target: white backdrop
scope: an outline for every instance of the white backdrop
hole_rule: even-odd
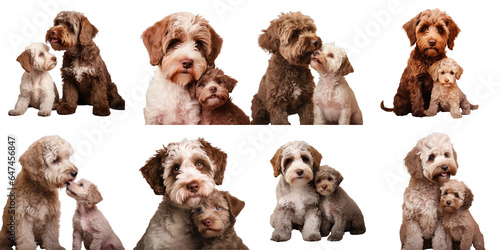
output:
[[[409,178],[402,161],[419,139],[433,132],[443,132],[449,135],[458,153],[459,169],[456,178],[465,182],[472,190],[475,196],[471,211],[485,236],[486,246],[490,249],[500,249],[495,215],[498,211],[495,200],[499,165],[496,155],[499,151],[498,115],[500,78],[498,71],[498,32],[490,31],[499,21],[494,1],[479,1],[472,4],[468,1],[404,1],[400,0],[352,1],[259,1],[227,0],[173,1],[95,1],[41,0],[3,2],[0,10],[1,34],[0,43],[2,76],[1,107],[2,130],[5,140],[8,134],[16,135],[18,144],[18,157],[36,140],[43,136],[56,134],[66,139],[74,148],[73,160],[79,168],[78,178],[86,178],[97,184],[105,200],[97,205],[107,218],[127,249],[132,249],[143,234],[161,199],[154,194],[138,170],[156,149],[171,142],[202,137],[228,154],[228,164],[223,185],[217,188],[229,191],[247,204],[237,219],[236,231],[250,249],[395,249],[400,247],[399,234],[403,193]],[[355,71],[347,77],[363,112],[365,125],[352,127],[324,126],[296,126],[299,118],[291,116],[292,126],[144,126],[143,112],[146,91],[154,69],[149,63],[148,55],[140,37],[144,30],[167,15],[181,11],[187,11],[205,17],[224,40],[222,51],[215,64],[239,82],[232,95],[234,102],[250,115],[251,98],[257,91],[260,80],[266,69],[269,56],[257,44],[258,35],[282,12],[299,11],[314,18],[322,42],[334,42],[346,48]],[[30,109],[21,117],[9,117],[7,113],[17,100],[22,69],[15,59],[31,42],[44,42],[45,33],[60,10],[75,10],[83,13],[100,30],[95,40],[111,75],[126,103],[126,111],[112,110],[112,114],[105,118],[92,115],[90,106],[79,106],[75,115],[38,117],[36,110]],[[360,236],[345,235],[341,242],[304,242],[299,232],[294,231],[291,241],[279,243],[270,241],[272,229],[268,221],[276,203],[275,189],[278,179],[274,177],[269,161],[280,145],[292,140],[305,140],[323,154],[323,163],[334,167],[344,175],[343,187],[359,205],[365,216],[367,232]],[[401,25],[429,7],[447,11],[462,30],[455,42],[455,49],[447,54],[465,68],[459,85],[472,103],[480,104],[479,110],[459,120],[453,120],[448,112],[431,118],[397,117],[378,108],[382,99],[390,107],[412,47]],[[61,190],[62,213],[60,235],[61,244],[70,250],[72,239],[72,218],[76,203]],[[58,58],[58,65],[51,73],[61,95],[60,67],[63,52],[54,52]],[[0,188],[7,194],[7,167],[0,174]]]

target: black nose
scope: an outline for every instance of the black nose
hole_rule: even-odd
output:
[[[78,173],[75,171],[71,171],[70,174],[72,177],[76,177]]]
[[[57,58],[56,57],[52,57],[52,61],[56,62],[57,60]]]
[[[449,205],[451,204],[451,201],[446,201],[446,204]]]
[[[191,68],[193,64],[193,60],[189,59],[185,59],[181,61],[181,63],[183,67],[183,68],[187,69]]]
[[[210,88],[211,93],[212,92],[216,92],[217,91],[217,87],[213,86],[211,87]]]
[[[312,40],[312,44],[314,47],[318,47],[319,45],[319,40],[318,40],[314,39],[316,40]]]
[[[199,184],[197,182],[194,182],[187,184],[187,188],[190,192],[195,193],[199,190]]]
[[[297,170],[296,172],[298,176],[302,176],[303,172],[303,170]]]
[[[315,56],[319,55],[319,52],[318,51],[314,51],[313,54],[313,56]]]
[[[430,42],[428,42],[430,46],[435,46],[436,45],[436,41],[432,39],[430,40],[428,41]]]
[[[448,166],[446,165],[442,166],[441,168],[443,171],[447,171],[448,170]]]

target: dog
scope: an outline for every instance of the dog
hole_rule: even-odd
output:
[[[157,22],[143,32],[142,38],[150,58],[150,64],[158,67],[150,83],[146,96],[146,106],[144,110],[145,123],[149,125],[167,125],[184,124],[197,125],[200,120],[200,103],[188,92],[187,87],[197,81],[209,66],[213,66],[215,60],[219,54],[222,46],[222,39],[208,23],[208,21],[198,15],[194,15],[190,13],[174,13]]]
[[[190,93],[196,97],[201,105],[201,116],[200,125],[245,125],[250,124],[250,119],[243,111],[232,102],[229,93],[231,93],[237,82],[236,80],[224,74],[224,73],[221,69],[213,67],[209,67],[203,76],[189,89]]]
[[[439,110],[450,112],[453,118],[460,118],[464,115],[469,115],[471,111],[477,109],[479,105],[473,105],[469,103],[465,94],[460,89],[457,84],[456,80],[459,80],[464,70],[452,59],[446,58],[435,63],[429,68],[428,72],[431,76],[434,82],[432,91],[430,104],[428,109],[424,111],[426,116],[435,116]],[[459,112],[461,108],[463,112]]]
[[[125,102],[118,93],[116,85],[112,81],[105,64],[100,55],[100,51],[93,39],[99,31],[82,13],[71,11],[62,11],[54,18],[54,26],[49,29],[46,34],[46,42],[49,42],[53,49],[59,51],[64,50],[63,63],[61,70],[63,85],[63,96],[57,109],[57,113],[63,115],[74,114],[78,105],[93,105],[93,114],[99,116],[106,116],[110,115],[110,108],[118,110],[125,110]]]
[[[16,178],[3,213],[3,224],[0,233],[0,249],[10,249],[15,244],[17,249],[36,249],[38,244],[43,249],[65,250],[59,242],[60,203],[58,189],[73,181],[78,173],[77,167],[69,160],[73,151],[71,145],[66,141],[58,136],[45,136],[35,142],[18,158],[22,168]],[[15,216],[15,230],[10,229],[9,225]],[[10,206],[13,199],[15,203],[15,213]]]
[[[322,44],[321,40],[316,34],[316,27],[313,20],[308,16],[304,15],[299,12],[292,12],[288,13],[283,13],[276,19],[271,21],[270,25],[259,37],[258,42],[260,47],[266,51],[272,54],[267,70],[260,82],[258,93],[254,95],[251,108],[252,112],[252,124],[288,125],[288,115],[294,114],[298,114],[300,118],[300,124],[313,124],[314,120],[314,108],[313,97],[315,85],[309,66],[311,59],[311,54],[320,48]]]
[[[27,47],[24,52],[19,55],[17,59],[25,71],[21,79],[20,92],[15,108],[9,111],[8,114],[12,116],[23,115],[29,107],[33,107],[39,109],[38,116],[50,116],[52,110],[57,108],[59,97],[57,89],[48,71],[52,70],[57,65],[57,60],[55,56],[49,52],[49,47],[42,43],[34,43]]]
[[[202,199],[198,206],[194,207],[192,210],[192,220],[196,228],[203,238],[202,249],[237,249],[248,250],[248,248],[237,235],[234,229],[235,219],[244,207],[245,203],[225,191],[220,191],[214,190],[212,194]]]
[[[450,179],[450,175],[456,175],[458,168],[457,155],[447,135],[439,133],[434,133],[419,140],[416,145],[407,155],[405,159],[405,164],[409,173],[411,176],[409,184],[404,193],[403,212],[403,221],[400,230],[400,237],[402,245],[402,249],[420,249],[432,247],[434,249],[452,249],[451,240],[447,235],[444,229],[442,218],[442,211],[439,204],[440,191],[440,187]]]
[[[141,169],[142,174],[155,193],[164,196],[145,233],[134,249],[196,249],[201,247],[201,243],[191,222],[191,209],[200,203],[203,197],[209,196],[214,190],[215,185],[221,185],[223,180],[227,157],[225,153],[201,138],[197,140],[187,140],[177,143],[171,143],[167,146],[157,151],[156,155],[150,158]]]
[[[473,195],[470,189],[462,182],[455,180],[450,180],[441,187],[441,194],[440,205],[444,211],[443,222],[446,231],[462,250],[471,248],[474,243],[474,248],[478,250],[485,250],[484,242],[484,238],[477,223],[472,216],[469,210],[473,200]]]
[[[382,100],[381,104],[381,108],[388,112],[393,112],[400,117],[412,112],[412,116],[421,117],[425,116],[424,112],[429,106],[433,84],[433,80],[427,72],[430,66],[434,63],[446,57],[446,46],[452,51],[454,47],[454,42],[460,31],[453,19],[444,12],[437,9],[431,10],[429,9],[422,12],[403,25],[403,28],[406,32],[410,41],[411,46],[416,45],[410,56],[407,66],[403,72],[397,92],[394,98],[394,108],[386,108]]]
[[[77,208],[73,217],[73,249],[81,249],[82,239],[86,249],[95,249],[124,250],[122,243],[111,227],[109,223],[96,205],[103,200],[103,199],[95,184],[85,179],[80,179],[78,183],[72,182],[68,182],[66,185],[66,191],[67,195],[73,198],[77,201]]]
[[[355,202],[339,185],[343,180],[343,176],[336,170],[326,165],[319,166],[319,170],[315,173],[315,180],[316,190],[320,195],[320,209],[323,216],[321,227],[321,232],[322,236],[325,236],[332,232],[328,238],[329,241],[339,241],[343,238],[344,232],[348,231],[353,235],[363,234],[366,230],[363,214]]]
[[[278,242],[290,240],[292,229],[300,229],[303,239],[307,241],[319,241],[321,238],[320,232],[321,218],[321,213],[319,209],[319,196],[314,187],[314,174],[319,168],[322,156],[315,148],[302,141],[292,141],[280,147],[276,152],[271,160],[275,177],[282,175],[276,188],[277,205],[270,219],[271,226],[274,228],[271,239]]]
[[[313,52],[311,56],[311,67],[317,71],[320,75],[319,81],[314,92],[314,125],[336,124],[335,125],[363,124],[362,114],[355,97],[354,93],[343,76],[355,72],[343,48],[338,47],[331,43],[322,44],[321,50]]]

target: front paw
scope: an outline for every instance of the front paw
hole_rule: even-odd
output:
[[[75,113],[76,109],[76,105],[75,107],[71,106],[66,103],[62,103],[57,109],[57,113],[60,115],[67,115]]]
[[[24,113],[24,112],[13,109],[14,110],[11,110],[7,113],[11,116],[16,116],[23,115]]]
[[[425,115],[424,111],[419,111],[421,110],[412,112],[412,115],[415,117],[424,117]]]
[[[291,238],[291,232],[289,233],[281,233],[274,231],[272,235],[271,240],[278,242],[287,241]]]
[[[93,107],[93,114],[99,116],[108,116],[110,115],[110,111],[109,108],[101,108]]]
[[[434,116],[437,114],[435,113],[427,110],[425,111],[424,112],[425,116]]]
[[[462,118],[462,114],[458,113],[452,113],[451,116],[455,119]]]
[[[337,232],[333,233],[332,231],[332,234],[326,239],[329,241],[338,241],[342,240],[344,233],[345,232]]]
[[[115,100],[110,103],[110,107],[113,109],[118,110],[125,110],[125,101],[122,99],[118,99],[116,100]]]
[[[307,235],[303,235],[303,240],[308,241],[317,241],[321,240],[321,234],[319,233],[312,233],[314,234]]]
[[[45,111],[40,110],[38,113],[38,116],[40,116],[44,117],[49,116],[51,115],[51,111],[49,111],[43,110]]]

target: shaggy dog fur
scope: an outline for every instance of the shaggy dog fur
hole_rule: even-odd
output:
[[[196,97],[201,105],[201,125],[239,125],[250,124],[249,118],[240,108],[233,104],[229,96],[238,81],[224,74],[222,70],[214,67],[210,67],[194,86],[190,88],[190,93]]]
[[[113,230],[101,211],[97,208],[96,204],[102,201],[103,199],[95,184],[85,179],[81,179],[78,183],[73,182],[67,183],[66,193],[77,201],[77,208],[73,217],[73,249],[81,249],[82,240],[86,249],[120,250],[125,250],[120,240]]]
[[[77,105],[93,105],[93,115],[104,116],[108,116],[110,112],[109,108],[120,110],[125,110],[125,102],[118,93],[116,85],[111,81],[111,77],[100,55],[100,51],[93,39],[98,32],[97,28],[81,13],[70,11],[63,11],[58,14],[54,20],[54,26],[47,31],[46,36],[46,41],[50,43],[53,49],[58,50],[65,50],[63,58],[63,64],[61,69],[63,84],[63,96],[60,105],[57,109],[58,114],[66,115],[72,114],[76,111]]]
[[[146,96],[146,105],[144,113],[146,124],[161,125],[189,124],[194,125],[200,122],[200,103],[188,92],[187,87],[193,85],[202,75],[209,66],[213,65],[222,47],[222,39],[208,23],[208,21],[199,16],[188,13],[175,13],[166,17],[144,31],[142,38],[149,55],[151,65],[158,67],[150,84]]]
[[[318,125],[333,124],[338,125],[363,124],[362,114],[355,97],[354,93],[343,76],[355,72],[344,50],[330,43],[331,44],[323,44],[321,50],[316,51],[312,54],[311,67],[317,71],[320,75],[319,81],[314,92],[314,124]]]
[[[277,19],[273,20],[268,28],[260,36],[258,41],[261,48],[272,53],[267,70],[260,83],[258,93],[253,97],[251,109],[252,109],[252,124],[269,124],[278,125],[289,124],[287,115],[298,114],[300,118],[300,124],[313,124],[314,120],[313,109],[314,111],[313,96],[315,86],[312,75],[308,66],[310,62],[312,53],[321,47],[321,39],[315,35],[316,27],[311,18],[298,12],[282,13]]]
[[[466,95],[461,91],[457,84],[457,80],[461,77],[463,70],[453,59],[445,58],[435,63],[429,68],[428,72],[431,76],[434,82],[432,92],[429,108],[424,113],[428,116],[433,116],[437,114],[438,110],[449,111],[453,118],[460,118],[464,115],[469,115],[471,110],[477,109],[479,105],[471,105],[467,99]],[[459,112],[461,108],[463,112]]]
[[[271,160],[275,177],[282,175],[276,188],[277,205],[270,219],[271,225],[274,229],[271,240],[276,241],[288,241],[291,237],[292,229],[300,229],[303,239],[307,241],[319,241],[321,238],[320,230],[321,220],[321,213],[318,207],[319,203],[319,196],[314,187],[314,172],[318,171],[322,156],[315,148],[302,141],[292,141],[279,148]]]
[[[168,249],[197,249],[201,247],[201,242],[191,221],[191,209],[197,205],[203,197],[210,195],[214,191],[215,184],[222,185],[226,163],[227,155],[219,149],[212,146],[202,138],[197,140],[185,141],[177,143],[171,143],[165,148],[158,150],[156,155],[150,158],[140,170],[148,183],[157,195],[163,195],[163,200],[160,204],[156,213],[152,218],[146,231],[135,248],[141,250]]]
[[[21,65],[25,71],[22,77],[20,88],[20,94],[14,109],[9,111],[8,114],[12,116],[20,115],[24,114],[29,107],[33,107],[39,109],[38,116],[50,116],[52,110],[57,108],[59,96],[57,89],[48,71],[52,70],[56,66],[57,62],[56,58],[53,54],[49,53],[49,47],[42,43],[36,43],[26,47],[24,52],[20,54],[17,60]]]
[[[320,195],[320,207],[323,217],[321,228],[321,232],[322,236],[325,236],[332,232],[328,238],[329,241],[339,241],[343,238],[344,232],[348,231],[353,235],[363,234],[366,231],[363,214],[357,205],[339,185],[343,181],[343,177],[337,170],[325,165],[319,168],[315,175],[315,180],[316,190]]]
[[[455,39],[460,31],[457,25],[449,15],[439,9],[429,10],[423,11],[406,23],[403,27],[407,34],[411,45],[417,44],[410,55],[407,66],[404,71],[401,78],[399,87],[394,98],[394,108],[390,109],[385,107],[382,100],[381,107],[384,111],[393,112],[400,117],[409,113],[417,117],[424,117],[424,110],[428,109],[431,96],[431,92],[433,85],[433,81],[431,77],[427,72],[430,66],[434,63],[446,57],[446,45],[452,51]]]
[[[58,136],[46,136],[33,143],[19,158],[22,169],[17,176],[3,214],[3,224],[0,234],[0,249],[10,249],[15,244],[17,249],[36,249],[37,245],[44,249],[64,250],[59,243],[59,231],[60,205],[58,189],[75,179],[78,170],[69,159],[73,151],[70,144]],[[12,197],[15,197],[15,214],[11,212],[9,206]],[[14,214],[15,216],[15,231],[11,231],[9,225]]]
[[[442,211],[439,204],[440,186],[447,182],[451,175],[455,175],[458,168],[457,155],[447,135],[434,133],[418,141],[416,146],[409,152],[405,159],[405,164],[411,177],[409,184],[404,193],[403,212],[403,221],[400,231],[400,237],[402,245],[402,249],[420,249],[432,247],[434,249],[452,249],[451,239],[447,235],[444,229],[442,218]]]
[[[225,191],[219,191],[215,190],[211,195],[203,199],[198,206],[192,209],[192,219],[194,225],[203,238],[202,249],[237,249],[246,250],[249,248],[244,245],[240,237],[238,237],[234,229],[235,219],[244,207],[245,203]]]
[[[450,235],[455,244],[455,242],[459,245],[461,250],[470,250],[473,244],[476,250],[485,250],[483,234],[481,233],[478,225],[472,216],[469,210],[473,200],[473,195],[470,189],[462,182],[455,180],[451,180],[441,187],[441,199],[440,204],[444,211],[443,221],[446,232]]]

